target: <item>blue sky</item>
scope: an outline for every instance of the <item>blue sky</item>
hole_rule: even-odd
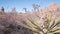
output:
[[[13,7],[14,8],[15,7],[18,12],[24,12],[22,9],[25,7],[29,10],[33,9],[32,8],[32,4],[35,4],[33,3],[38,4],[42,7],[39,8],[43,8],[47,6],[49,6],[47,5],[53,2],[58,3],[56,4],[60,4],[60,0],[0,0],[0,8],[3,6],[5,9],[5,11],[11,11]]]

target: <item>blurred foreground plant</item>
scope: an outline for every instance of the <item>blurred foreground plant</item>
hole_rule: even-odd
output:
[[[55,17],[51,14],[50,14],[46,15],[46,17],[44,19],[44,21],[43,28],[39,26],[38,25],[36,21],[37,20],[27,18],[26,20],[26,24],[20,23],[18,21],[16,22],[20,24],[18,25],[20,25],[33,31],[34,34],[60,34],[60,25],[59,18],[57,17]],[[32,16],[32,18],[33,18],[33,17]]]

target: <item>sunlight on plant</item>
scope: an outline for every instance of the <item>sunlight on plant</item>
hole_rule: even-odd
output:
[[[55,17],[54,15],[51,14],[47,14],[42,27],[40,27],[35,19],[33,19],[34,17],[32,17],[32,19],[31,18],[28,18],[29,17],[25,18],[26,21],[26,24],[23,24],[23,23],[19,23],[19,25],[20,25],[33,31],[34,34],[57,34],[60,33],[60,22],[59,22],[59,17]],[[17,23],[18,23],[18,22]],[[43,27],[43,28],[42,28]]]

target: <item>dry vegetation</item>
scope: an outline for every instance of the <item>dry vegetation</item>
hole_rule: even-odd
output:
[[[36,5],[37,6],[35,7],[35,5],[33,4],[34,11],[32,12],[27,12],[27,10],[24,11],[27,13],[17,13],[15,9],[15,7],[12,11],[14,12],[4,12],[4,8],[0,13],[0,34],[60,34],[60,7],[59,9],[60,6],[54,3],[51,4],[47,7],[44,9],[40,10],[38,9],[40,6]],[[38,7],[37,9],[36,7]],[[52,9],[52,7],[53,7],[53,8]]]

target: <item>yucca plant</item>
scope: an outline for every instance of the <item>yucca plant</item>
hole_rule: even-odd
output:
[[[25,20],[26,20],[26,24],[20,23],[18,21],[16,22],[20,25],[33,31],[34,34],[60,34],[60,25],[59,18],[57,17],[52,16],[54,15],[48,14],[44,19],[44,21],[43,28],[39,26],[35,19],[32,17],[32,19],[31,19],[27,17]]]

